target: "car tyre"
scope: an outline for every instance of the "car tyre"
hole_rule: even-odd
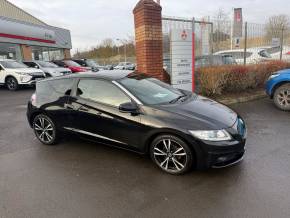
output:
[[[183,140],[178,137],[171,135],[160,135],[153,140],[150,147],[150,154],[151,158],[156,165],[161,169],[166,172],[170,174],[177,175],[181,175],[189,171],[192,167],[194,157],[193,152],[187,144]]]
[[[43,114],[40,114],[35,117],[33,121],[33,128],[36,138],[42,143],[46,145],[53,145],[57,144],[59,137],[59,133],[54,122],[47,116]]]
[[[13,77],[11,76],[12,77],[8,77],[6,80],[6,86],[8,89],[8,90],[12,91],[16,91],[19,87],[18,81]]]
[[[275,90],[274,97],[274,102],[276,106],[280,109],[284,111],[290,111],[290,84],[284,84]]]

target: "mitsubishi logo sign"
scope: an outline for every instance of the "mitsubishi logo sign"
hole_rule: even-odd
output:
[[[187,34],[185,30],[183,30],[181,36],[182,39],[185,40],[187,39]]]

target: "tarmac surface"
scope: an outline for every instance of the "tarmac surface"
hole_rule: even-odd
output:
[[[0,218],[39,218],[46,217],[50,218],[99,217],[197,217],[290,217],[290,113],[279,111],[269,98],[232,106],[245,118],[248,128],[248,136],[247,151],[244,161],[233,167],[222,169],[213,169],[205,171],[194,171],[183,176],[172,176],[162,172],[148,158],[129,152],[82,140],[76,137],[68,137],[57,146],[43,146],[36,139],[26,120],[26,104],[32,93],[32,89],[20,90],[16,92],[10,92],[0,87]]]

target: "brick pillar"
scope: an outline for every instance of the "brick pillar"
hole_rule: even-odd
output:
[[[134,14],[135,28],[136,52],[137,68],[138,73],[143,73],[164,81],[168,81],[163,71],[163,63],[162,40],[162,17],[161,13],[162,9],[161,6],[152,0],[140,0],[135,7],[133,11]]]
[[[25,61],[31,61],[32,59],[32,50],[30,46],[26,45],[21,45],[21,48],[24,62]]]
[[[70,49],[64,49],[64,59],[71,59],[71,56]]]

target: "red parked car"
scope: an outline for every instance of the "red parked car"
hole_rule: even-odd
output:
[[[60,61],[51,61],[55,64],[61,67],[69,68],[73,73],[84,72],[92,71],[90,67],[84,67],[75,62],[71,60],[62,60]]]

